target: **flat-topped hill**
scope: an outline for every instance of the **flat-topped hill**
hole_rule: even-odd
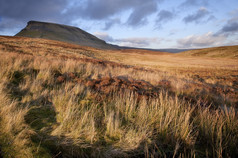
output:
[[[117,49],[117,46],[111,45],[87,32],[79,28],[70,26],[52,23],[43,22],[35,21],[29,21],[26,27],[14,36],[19,36],[35,38],[40,38],[54,40],[61,41],[84,46],[88,46],[101,49]]]

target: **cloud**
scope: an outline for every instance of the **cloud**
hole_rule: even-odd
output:
[[[53,0],[55,1],[45,0],[38,1],[32,0],[0,0],[0,15],[6,19],[11,19],[17,21],[24,21],[24,23],[30,20],[38,20],[43,21],[63,23],[65,24],[81,18],[81,19],[96,20],[105,21],[105,30],[109,29],[115,24],[121,23],[119,18],[115,18],[114,16],[126,11],[128,12],[132,11],[129,16],[126,23],[130,26],[138,26],[146,24],[148,16],[156,12],[158,3],[163,0],[146,0],[148,1],[140,0],[85,0],[79,0],[81,1],[73,0]]]
[[[55,19],[59,19],[58,17],[61,12],[65,7],[66,6],[68,1],[66,0],[53,0],[55,1],[43,0],[38,1],[30,0],[20,0],[22,1],[16,0],[1,0],[0,3],[0,15],[3,17],[11,19],[20,20],[39,19],[46,20]]]
[[[16,21],[12,19],[2,18],[0,18],[0,35],[15,35],[18,31],[19,33],[20,27],[21,29],[23,24],[24,25],[26,24],[20,21]]]
[[[126,12],[130,13],[126,22],[129,26],[141,26],[142,24],[146,24],[147,18],[150,15],[156,12],[158,3],[163,0],[146,0],[148,1],[140,0],[83,0],[42,0],[38,1],[34,0],[0,0],[0,14],[3,19],[0,23],[6,23],[7,25],[7,21],[13,21],[22,23],[21,28],[25,25],[27,21],[32,20],[45,21],[49,22],[53,22],[65,24],[69,24],[73,22],[81,19],[85,20],[98,21],[105,23],[104,30],[108,30],[116,24],[121,24],[120,13]]]
[[[12,26],[16,26],[16,22],[15,21],[10,19],[0,18],[0,31],[4,31],[12,27]],[[5,22],[2,22],[3,21]]]
[[[162,25],[163,24],[175,18],[175,13],[171,11],[165,10],[161,10],[157,15],[156,24],[158,28],[159,26],[159,29]]]
[[[228,22],[226,25],[225,24],[221,30],[223,33],[231,33],[238,32],[238,22]]]
[[[183,20],[185,23],[189,23],[193,22],[198,23],[203,22],[201,21],[205,19],[206,18],[208,18],[204,21],[208,21],[213,19],[214,18],[215,18],[206,8],[202,7],[199,9],[194,13],[187,16],[183,18]]]
[[[132,38],[116,39],[115,41],[118,45],[123,46],[133,47],[137,47],[141,48],[148,47],[152,44],[159,44],[161,40],[160,39],[155,37],[154,38],[138,37],[134,37],[136,38]]]
[[[97,32],[93,33],[95,36],[107,42],[114,42],[115,40],[109,35],[107,34],[109,33],[101,32]]]
[[[157,11],[157,6],[156,1],[149,1],[146,3],[142,4],[138,7],[136,7],[129,17],[127,23],[128,25],[135,26],[146,24],[147,20],[147,18],[146,17]]]
[[[79,3],[81,4],[76,4],[72,6],[66,12],[66,14],[68,14],[76,16],[83,18],[87,18],[91,20],[107,20],[111,18],[113,19],[116,15],[118,15],[123,12],[131,12],[129,15],[128,19],[126,20],[126,24],[130,26],[137,26],[141,25],[146,24],[147,18],[150,15],[156,12],[158,3],[163,0],[146,0],[148,1],[142,0],[91,0],[84,0],[84,4],[80,3],[80,0]],[[112,25],[110,24],[112,23],[108,22],[108,26]]]
[[[223,44],[226,38],[225,36],[221,35],[217,35],[211,32],[208,32],[208,33],[201,35],[191,35],[184,38],[179,39],[177,40],[177,44],[182,48],[192,48],[205,47],[218,46]]]
[[[94,20],[98,20],[105,19],[114,15],[126,9],[129,9],[135,2],[135,0],[131,0],[134,2],[125,3],[125,1],[123,0],[86,0],[84,3],[84,5],[76,5],[71,8],[72,9],[74,10],[74,13],[83,16],[87,17]]]
[[[1,0],[0,3],[0,14],[2,18],[2,19],[0,23],[0,30],[4,31],[5,30],[14,30],[17,28],[19,29],[25,26],[27,21],[32,20],[55,22],[63,23],[67,21],[69,21],[70,18],[65,15],[62,15],[62,11],[67,5],[68,0],[53,0],[55,1],[43,0],[38,1],[32,0]],[[15,34],[15,31],[11,31],[14,32]]]
[[[92,19],[96,19],[99,20],[107,18],[112,16],[118,13],[123,11],[132,9],[135,10],[141,7],[142,6],[150,6],[151,3],[156,5],[158,1],[154,0],[146,0],[148,1],[140,0],[129,0],[131,1],[125,0],[85,0],[84,3],[83,7],[81,2],[81,6],[77,5],[73,5],[76,7],[72,7],[78,9],[80,8],[80,10],[78,10],[78,13],[83,13],[83,16],[86,16]]]
[[[180,6],[180,7],[185,8],[190,7],[197,6],[201,7],[199,6],[207,6],[208,5],[208,1],[206,0],[185,0]]]
[[[96,36],[101,39],[106,41],[107,42],[116,44],[121,46],[134,47],[139,47],[141,48],[148,47],[153,44],[157,44],[158,45],[162,39],[160,39],[156,37],[149,38],[145,37],[138,37],[126,38],[116,39],[111,36],[107,33],[103,32],[94,32],[96,33],[92,33]]]
[[[121,20],[118,18],[113,18],[115,19],[111,19],[105,22],[105,28],[104,26],[103,30],[109,30],[113,25],[117,24],[121,24]]]
[[[236,35],[237,32],[238,34],[238,8],[234,10],[230,13],[230,17],[231,16],[229,20],[228,18],[226,22],[223,26],[217,33],[217,35],[224,35],[228,37],[228,36],[232,36]]]
[[[232,17],[228,20],[227,21],[226,23],[221,29],[218,33],[218,34],[222,34],[231,35],[234,33],[238,32],[238,9],[234,11],[233,11],[232,15],[234,16]]]

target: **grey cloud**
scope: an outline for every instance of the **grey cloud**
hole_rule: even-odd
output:
[[[209,32],[203,35],[194,35],[188,36],[184,38],[182,38],[177,40],[177,44],[182,48],[191,48],[206,47],[222,45],[224,42],[226,38],[225,36],[221,35],[217,35],[211,32]]]
[[[26,24],[20,21],[18,21],[11,19],[5,18],[1,18],[0,23],[0,34],[3,35],[15,35],[18,31],[19,33],[20,28]]]
[[[162,25],[162,24],[171,20],[174,18],[175,18],[175,13],[171,11],[166,10],[162,10],[157,14],[157,18],[156,23],[157,27],[159,27],[159,29]]]
[[[166,10],[162,10],[158,13],[157,17],[158,17],[157,21],[160,22],[165,22],[170,20],[173,19],[174,15],[175,17],[174,13]]]
[[[116,19],[111,19],[105,22],[105,27],[102,29],[107,30],[109,30],[112,26],[116,24],[120,24],[121,22],[122,21],[118,18],[114,18]]]
[[[87,17],[91,19],[98,20],[107,18],[114,15],[119,12],[130,7],[129,4],[127,6],[125,2],[121,2],[124,0],[113,0],[115,1],[107,0],[88,0],[85,2],[85,6],[76,6],[78,7],[72,9],[75,9],[75,14],[77,14],[77,13]]]
[[[216,20],[217,19],[214,15],[210,15],[207,19],[206,21]]]
[[[35,20],[53,22],[65,24],[68,24],[76,20],[84,19],[85,20],[99,20],[105,22],[105,30],[120,22],[120,19],[116,21],[110,19],[115,19],[114,15],[118,15],[125,11],[133,11],[127,20],[127,24],[132,26],[142,24],[146,21],[148,16],[153,13],[157,11],[157,5],[161,0],[146,0],[148,1],[140,0],[79,0],[38,0],[40,1],[34,0],[0,0],[0,16],[4,19],[0,23],[6,23],[6,19],[20,22],[24,23],[23,27],[27,21],[31,20]]]
[[[6,18],[13,19],[21,20],[38,19],[46,20],[55,19],[60,19],[58,18],[61,12],[67,4],[67,0],[54,0],[56,1],[42,0],[38,1],[32,0],[20,0],[22,1],[16,0],[1,0],[0,3],[0,15]]]
[[[189,23],[193,22],[198,23],[203,22],[201,21],[205,19],[203,18],[207,18],[205,21],[211,20],[212,18],[212,17],[216,18],[213,16],[211,14],[206,8],[202,7],[193,14],[191,14],[183,18],[183,20],[185,23]]]
[[[233,33],[238,33],[238,9],[237,12],[234,12],[233,17],[232,17],[229,19],[228,20],[224,26],[215,34],[219,35],[224,35],[228,36],[232,35],[231,36],[235,34]]]
[[[15,26],[16,24],[16,22],[10,19],[1,18],[0,21],[0,27],[0,31],[3,31],[9,28],[11,28],[11,26]],[[4,23],[2,22],[1,21],[6,21]]]
[[[225,33],[238,32],[238,22],[230,22],[232,23],[228,23],[224,26],[223,27],[221,31]]]
[[[71,15],[78,16],[82,18],[87,18],[93,20],[107,20],[114,17],[117,14],[119,14],[125,11],[129,11],[133,10],[126,22],[126,24],[130,25],[131,26],[135,26],[143,24],[145,24],[148,16],[157,11],[157,5],[161,0],[146,0],[148,1],[142,0],[91,0],[85,0],[85,1],[84,5],[81,5],[77,4],[68,9],[66,13]],[[107,22],[109,23],[104,27],[107,28],[107,26],[113,26],[111,22]]]
[[[133,26],[137,26],[141,24],[145,24],[147,21],[146,17],[151,14],[157,11],[157,5],[155,1],[152,1],[142,4],[138,7],[134,9],[134,10],[128,19],[127,24]]]
[[[200,7],[201,6],[207,6],[208,4],[208,0],[186,0],[179,6],[185,8],[187,7],[198,6]]]
[[[227,22],[222,28],[220,31],[220,33],[233,33],[238,32],[238,13],[237,11],[237,15],[236,15],[227,21]]]
[[[12,30],[19,29],[25,26],[27,21],[32,20],[46,21],[53,22],[65,23],[65,22],[70,19],[65,15],[61,15],[62,11],[65,7],[67,4],[68,0],[53,0],[55,1],[43,0],[38,1],[32,0],[1,0],[0,3],[0,15],[2,19],[0,23],[0,29],[1,31]],[[12,31],[12,33],[15,32],[16,31]]]
[[[74,5],[77,6],[72,8],[72,9],[76,9],[74,11],[76,14],[77,12],[83,14],[83,16],[87,16],[88,18],[100,20],[103,19],[110,17],[120,12],[131,9],[135,9],[139,8],[139,7],[147,4],[150,3],[156,4],[158,2],[155,0],[146,0],[148,1],[140,0],[98,0],[86,0],[85,2],[85,6]]]

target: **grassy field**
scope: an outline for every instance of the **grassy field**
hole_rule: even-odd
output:
[[[18,37],[8,37],[0,36],[0,157],[143,157],[236,157],[238,153],[238,121],[237,117],[238,99],[238,59],[231,56],[219,57],[203,55],[197,56],[186,53],[174,54],[141,50],[102,50],[85,47],[47,40]],[[237,51],[238,46],[231,48]]]

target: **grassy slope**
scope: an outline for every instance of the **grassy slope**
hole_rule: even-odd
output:
[[[226,58],[236,58],[237,60],[238,56],[238,46],[224,46],[222,47],[216,47],[203,49],[199,49],[187,51],[180,53],[179,55],[191,56],[202,57],[209,57]]]
[[[238,134],[238,125],[237,114],[235,110],[237,98],[237,83],[232,81],[237,81],[237,69],[219,64],[222,60],[216,59],[213,64],[218,63],[216,70],[209,66],[202,74],[202,59],[195,60],[200,65],[193,65],[189,62],[174,71],[174,67],[181,64],[179,60],[190,59],[185,57],[172,60],[173,54],[135,51],[107,51],[67,44],[60,42],[17,37],[0,37],[0,144],[1,154],[6,157],[115,157],[181,157],[233,157],[237,156]],[[192,68],[200,71],[196,77],[186,75],[194,72],[185,72]],[[221,79],[210,78],[217,73],[220,78],[225,74],[227,82]],[[143,64],[136,63],[136,59],[144,59],[147,63],[145,68]],[[156,60],[165,60],[169,63],[156,66]],[[130,61],[130,66],[124,59],[126,55]],[[211,80],[204,78],[203,73],[207,75]],[[225,104],[229,105],[229,108],[219,106]],[[235,66],[235,61],[229,59]]]

